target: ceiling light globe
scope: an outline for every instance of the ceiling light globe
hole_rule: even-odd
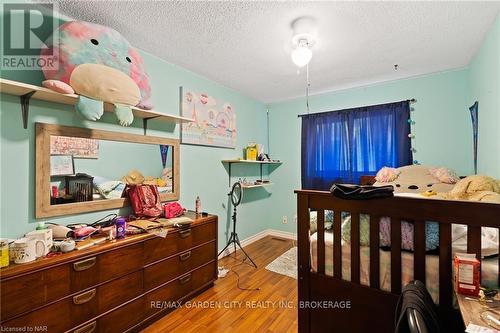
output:
[[[291,57],[293,62],[299,67],[303,67],[309,63],[312,57],[312,51],[306,46],[297,46],[291,53]]]

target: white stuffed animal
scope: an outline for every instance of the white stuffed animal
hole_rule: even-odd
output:
[[[444,192],[449,192],[454,187],[454,183],[460,179],[456,176],[453,171],[443,168],[433,168],[428,166],[418,165],[403,166],[405,167],[394,168],[384,167],[380,169],[376,176],[376,181],[374,186],[393,185],[395,193],[423,193],[431,190],[437,193]],[[446,174],[445,170],[449,170]]]

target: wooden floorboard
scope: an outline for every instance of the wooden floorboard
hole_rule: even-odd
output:
[[[189,307],[185,305],[160,319],[142,331],[144,333],[163,332],[182,333],[193,332],[197,333],[206,332],[222,333],[229,332],[257,332],[280,333],[297,332],[297,280],[265,269],[267,265],[289,249],[294,246],[294,242],[290,240],[283,240],[268,236],[244,248],[259,267],[256,269],[246,263],[240,264],[243,255],[239,250],[234,258],[234,254],[221,260],[218,266],[232,267],[240,276],[240,286],[244,288],[261,288],[257,291],[244,291],[237,288],[237,276],[231,270],[226,277],[218,279],[213,287],[189,301],[192,306],[201,302],[211,302],[217,306],[210,308]],[[233,302],[234,306],[226,308],[227,302]]]

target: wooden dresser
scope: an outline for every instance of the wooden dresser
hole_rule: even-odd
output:
[[[191,214],[196,219],[188,229],[170,229],[166,238],[162,238],[147,234],[133,236],[95,246],[85,250],[68,253],[22,265],[13,265],[0,271],[1,315],[1,330],[5,331],[12,326],[30,331],[89,333],[94,332],[116,332],[137,331],[175,308],[168,307],[176,301],[184,300],[212,286],[217,276],[217,216],[202,217]]]

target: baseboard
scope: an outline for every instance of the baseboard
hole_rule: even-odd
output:
[[[271,229],[267,229],[268,231],[268,235],[279,238],[283,238],[293,240],[297,240],[297,234],[292,232],[283,231]]]
[[[280,238],[295,240],[298,238],[295,233],[277,230],[271,229],[266,229],[244,239],[240,241],[242,248],[253,243],[267,236],[270,236]],[[219,260],[226,256],[234,252],[234,246],[229,246],[231,247],[227,249],[219,255]]]

